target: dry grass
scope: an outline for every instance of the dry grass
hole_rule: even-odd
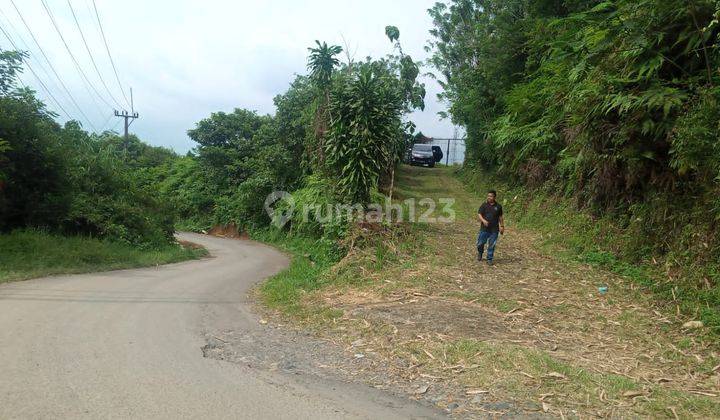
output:
[[[453,413],[526,414],[534,410],[560,416],[601,416],[720,417],[720,360],[714,348],[681,328],[682,322],[654,306],[651,298],[616,276],[585,265],[562,262],[538,250],[539,239],[530,232],[510,228],[498,244],[494,267],[475,261],[474,237],[478,231],[474,213],[481,199],[466,192],[448,169],[433,170],[406,168],[401,172],[399,198],[452,196],[456,199],[457,221],[451,224],[417,227],[399,237],[388,236],[374,246],[358,248],[328,274],[327,286],[304,297],[305,306],[322,307],[344,314],[324,324],[324,334],[340,337],[351,349],[362,346],[388,361],[393,382],[409,384],[426,383],[448,395],[438,405],[463,402]],[[598,285],[609,285],[609,293],[600,295]],[[512,409],[494,403],[512,400]]]

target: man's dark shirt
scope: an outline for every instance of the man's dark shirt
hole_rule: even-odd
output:
[[[479,208],[478,212],[488,223],[487,228],[484,224],[481,226],[481,230],[486,231],[493,233],[499,232],[499,219],[503,214],[503,210],[501,205],[497,202],[492,205],[485,201]]]

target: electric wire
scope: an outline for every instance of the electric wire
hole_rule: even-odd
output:
[[[117,70],[109,48],[108,44],[96,4],[95,0],[92,0],[92,3],[95,14],[105,47],[115,75],[116,80],[127,105],[130,106],[130,102],[128,100],[119,78]]]
[[[66,116],[69,120],[73,120],[73,119],[62,106],[58,100],[53,96],[51,92],[32,68],[25,55],[21,55],[21,59],[38,81],[43,89],[48,95],[48,96],[58,107]],[[11,36],[6,32],[4,28],[0,24],[0,30],[3,34],[8,40],[15,50],[15,51],[20,52],[20,51]],[[24,90],[28,90],[29,88],[27,84],[23,81],[19,73],[15,75],[15,76],[20,83]],[[4,51],[0,47],[0,52]]]
[[[22,55],[22,60],[28,68],[38,81],[40,85],[45,91],[48,95],[48,96],[69,119],[74,120],[55,97],[42,80],[37,74],[32,67],[26,58]],[[20,51],[12,38],[6,30],[0,25],[0,30],[8,40],[13,47],[16,51]],[[26,89],[28,87],[21,82]],[[90,123],[89,119],[87,123]]]
[[[18,30],[13,24],[11,20],[5,13],[1,8],[0,11],[0,17],[4,18],[4,23],[7,24],[8,31],[12,33],[15,38],[25,49],[25,51],[30,52],[31,50],[28,43],[22,36]],[[37,67],[42,71],[46,78],[46,84],[52,82],[53,86],[50,86],[57,88],[57,85],[54,80],[40,60],[35,59],[34,62]],[[28,59],[35,58],[31,53]]]
[[[90,49],[84,34],[79,23],[77,16],[71,2],[71,0],[67,0],[67,3],[71,11],[74,21],[83,41],[86,50],[94,68],[105,90],[108,94],[112,100],[119,108],[123,108],[122,107],[119,102],[114,96],[108,87],[97,65],[93,55]]]
[[[85,84],[86,90],[89,86],[88,94],[89,93],[92,99],[93,92],[107,106],[112,109],[113,107],[98,91],[90,81],[69,47],[68,43],[66,41],[55,19],[53,14],[45,0],[41,0],[41,4],[49,17],[53,26],[61,40],[64,46],[76,68]],[[95,105],[100,108],[96,101]]]
[[[101,134],[106,131],[108,124],[111,118],[115,116],[114,113],[111,113],[106,119],[101,126],[101,130],[100,134]]]
[[[10,1],[24,26],[28,31],[35,44],[38,48],[42,55],[65,92],[73,104],[80,114],[93,129],[95,131],[97,131],[91,121],[83,111],[64,83],[41,46],[21,13],[14,0],[10,0]],[[26,62],[29,69],[30,65]]]
[[[115,132],[117,131],[115,131],[120,123],[120,122],[124,121],[122,119],[118,119],[117,121],[112,128],[111,131]]]

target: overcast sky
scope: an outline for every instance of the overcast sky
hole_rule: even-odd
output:
[[[317,39],[344,46],[344,38],[357,59],[367,56],[380,57],[392,51],[392,45],[383,33],[386,25],[399,26],[403,49],[417,61],[428,58],[424,49],[432,24],[427,12],[435,0],[292,1],[288,0],[256,1],[205,0],[201,1],[95,0],[124,92],[129,96],[129,86],[133,87],[135,110],[141,114],[130,130],[151,144],[170,147],[181,153],[194,147],[185,132],[214,111],[230,111],[237,107],[273,114],[273,97],[285,91],[295,74],[305,74],[307,49]],[[83,80],[62,42],[40,0],[13,0],[79,108],[98,130],[109,129],[122,130],[120,118],[112,117],[113,109],[102,101]],[[70,0],[100,73],[111,93],[105,90],[85,48],[66,0],[45,0],[72,53],[94,87],[107,102],[114,105],[111,95],[120,102],[124,100],[108,58],[92,8],[92,0]],[[10,0],[0,0],[0,24],[13,38],[18,47],[31,53],[30,64],[68,114],[90,128],[52,73]],[[427,89],[426,110],[409,116],[427,136],[446,137],[454,134],[451,122],[438,119],[437,112],[446,108],[435,98],[440,89],[434,80],[424,79]],[[26,69],[21,80],[34,88],[53,110],[57,110],[32,73]],[[7,40],[0,33],[0,48],[12,49]]]

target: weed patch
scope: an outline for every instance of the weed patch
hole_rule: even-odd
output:
[[[7,234],[0,235],[0,283],[59,274],[72,274],[159,265],[197,258],[207,255],[207,251],[203,248],[170,244],[143,249],[123,243],[80,236],[61,236],[33,230],[20,230]]]

